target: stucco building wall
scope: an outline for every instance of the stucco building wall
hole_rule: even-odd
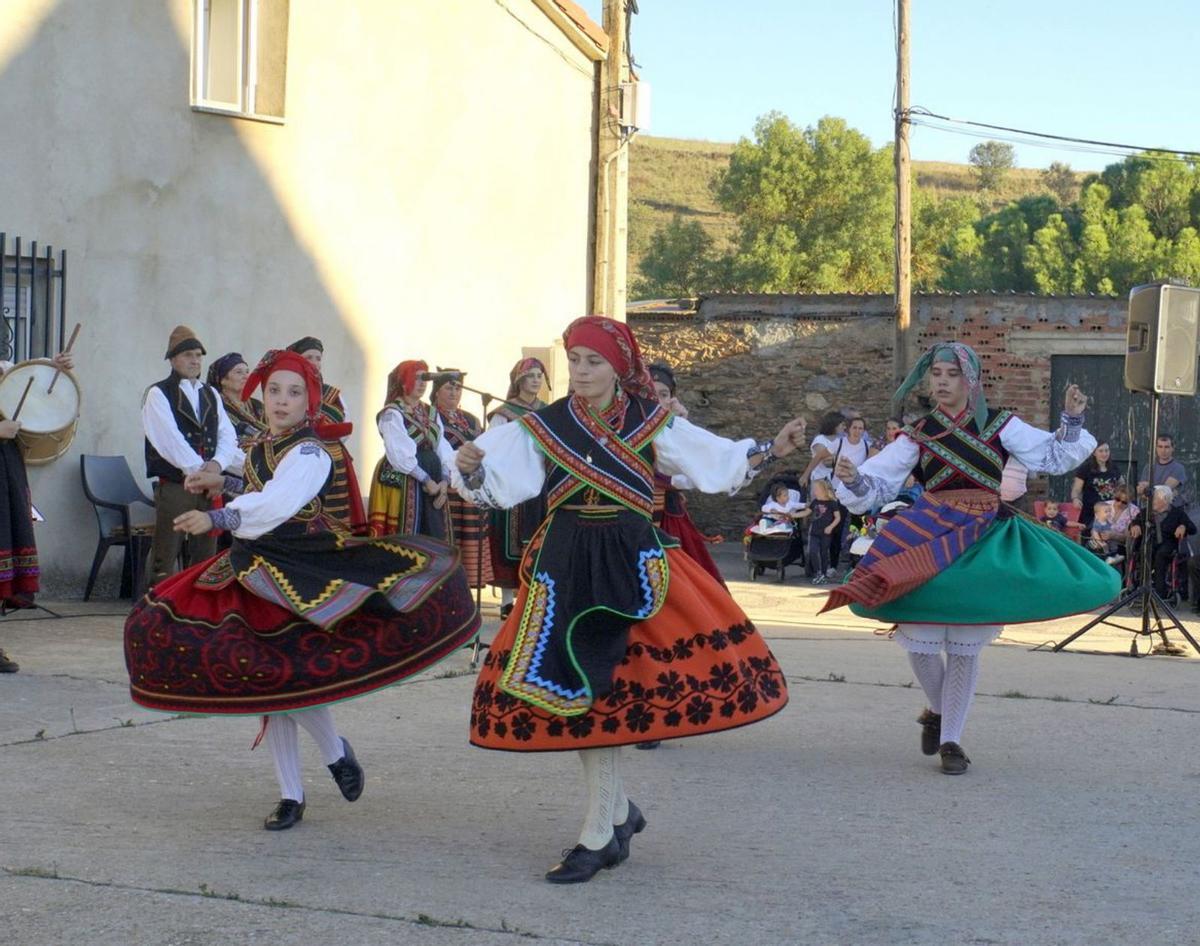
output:
[[[286,121],[274,124],[194,111],[189,104],[192,0],[17,0],[6,4],[0,51],[0,127],[5,128],[5,173],[0,176],[0,230],[69,251],[67,321],[84,323],[77,354],[85,405],[73,451],[53,465],[31,472],[35,499],[50,521],[37,527],[46,587],[57,594],[80,593],[93,548],[94,520],[79,486],[79,453],[125,454],[142,474],[139,405],[145,386],[165,376],[164,351],[169,330],[180,321],[195,328],[212,357],[237,349],[252,361],[263,351],[312,333],[325,339],[327,380],[344,388],[356,429],[351,445],[365,483],[382,449],[372,420],[383,399],[386,372],[404,357],[467,369],[471,384],[503,395],[509,366],[528,348],[550,349],[566,320],[587,311],[592,265],[595,64],[530,0],[358,0],[350,4],[290,0]]]

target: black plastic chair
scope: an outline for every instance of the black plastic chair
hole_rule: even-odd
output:
[[[93,505],[98,520],[99,538],[83,600],[89,600],[100,568],[110,548],[121,545],[125,548],[121,594],[137,599],[142,590],[146,558],[152,539],[155,520],[154,503],[144,493],[134,478],[124,456],[81,455],[81,482],[85,495]]]

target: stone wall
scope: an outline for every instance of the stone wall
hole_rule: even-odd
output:
[[[761,438],[773,435],[787,418],[799,415],[808,419],[810,434],[826,409],[854,408],[863,414],[873,435],[881,437],[892,395],[893,309],[891,296],[794,296],[732,295],[705,298],[690,306],[651,307],[630,312],[628,318],[649,360],[663,360],[675,367],[681,397],[696,422],[724,436]],[[1042,297],[1007,295],[918,295],[913,299],[914,349],[919,352],[938,339],[960,339],[975,347],[984,365],[989,404],[1013,408],[1030,423],[1049,426],[1051,356],[1055,354],[1121,354],[1124,349],[1125,299],[1088,297]],[[733,498],[688,494],[693,515],[701,529],[736,537],[756,512],[755,490]],[[775,470],[804,469],[811,456],[806,449],[775,465]]]

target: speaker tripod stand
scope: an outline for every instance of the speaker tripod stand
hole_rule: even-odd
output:
[[[1152,575],[1152,545],[1150,531],[1153,527],[1152,519],[1153,488],[1150,484],[1147,501],[1150,505],[1147,509],[1142,528],[1138,585],[1122,596],[1097,617],[1054,646],[1051,650],[1058,652],[1095,627],[1101,624],[1132,632],[1136,635],[1131,641],[1130,656],[1142,656],[1137,648],[1138,635],[1149,639],[1157,634],[1161,641],[1147,652],[1181,656],[1185,648],[1171,643],[1167,636],[1167,629],[1173,626],[1200,654],[1200,645],[1183,625],[1169,605],[1154,589]],[[1160,394],[1152,391],[1150,462],[1148,469],[1153,471],[1156,460],[1155,449],[1158,437]],[[1114,622],[1111,618],[1125,607],[1140,604],[1140,628]],[[1146,480],[1152,484],[1152,475]]]

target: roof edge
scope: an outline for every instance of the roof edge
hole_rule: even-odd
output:
[[[571,0],[533,0],[534,4],[561,30],[577,49],[593,62],[604,61],[608,57],[609,38],[601,26],[595,23],[580,6]]]

